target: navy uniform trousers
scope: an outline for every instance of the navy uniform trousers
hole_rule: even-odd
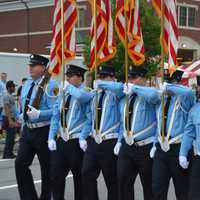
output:
[[[191,168],[189,179],[189,196],[188,200],[199,200],[200,198],[200,187],[199,189],[200,183],[200,158],[199,156],[195,156],[192,158],[191,165],[192,165]]]
[[[167,152],[162,151],[162,150],[159,144],[156,144],[156,148],[157,148],[154,159],[153,164],[153,173],[152,184],[153,190],[154,200],[167,200],[167,196],[168,192],[169,184],[170,179],[172,178],[174,184],[176,197],[177,197],[177,200],[194,200],[192,199],[188,199],[189,177],[189,170],[185,170],[180,167],[179,162],[179,156],[180,144],[174,144],[170,146],[170,150]]]
[[[13,158],[16,156],[13,153],[14,144],[15,144],[16,128],[7,128],[6,131],[6,140],[3,156],[3,158]]]
[[[152,146],[152,144],[148,144],[143,146],[135,146],[134,144],[130,146],[128,146],[123,139],[121,148],[119,154],[117,169],[119,188],[119,200],[134,200],[134,183],[138,174],[139,174],[142,185],[143,186],[144,200],[153,200],[152,197],[152,160],[149,156],[149,152]]]
[[[30,129],[25,125],[23,129],[22,135],[20,139],[20,144],[16,160],[15,161],[15,167],[16,175],[20,197],[21,200],[49,200],[51,199],[51,195],[50,172],[50,153],[48,149],[47,141],[48,141],[49,126],[42,127],[40,128]],[[36,192],[31,171],[29,168],[36,154],[37,154],[41,169],[41,176],[42,182],[41,187],[41,194],[39,199],[37,196],[37,192]]]
[[[100,144],[96,143],[93,138],[89,137],[88,140],[88,147],[85,153],[83,163],[82,173],[83,193],[84,200],[98,200],[97,183],[97,179],[101,171],[103,175],[108,192],[107,195],[107,200],[118,200],[118,196],[117,192],[118,188],[117,179],[117,174],[116,170],[117,166],[117,157],[114,155],[113,150],[116,143],[116,139],[112,139],[104,141]]]
[[[74,139],[66,141],[64,141],[60,136],[57,141],[57,149],[56,151],[52,151],[51,158],[51,168],[52,186],[53,200],[64,200],[65,181],[65,177],[68,175],[69,171],[71,171],[73,175],[74,185],[74,200],[82,200],[82,189],[81,172],[83,156],[83,151],[80,149],[78,139]]]

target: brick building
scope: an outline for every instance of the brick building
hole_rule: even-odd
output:
[[[53,0],[0,0],[0,19],[1,23],[0,34],[0,52],[17,52],[22,53],[35,52],[44,54],[48,54],[49,52],[52,30],[53,6]],[[179,24],[180,38],[178,56],[182,61],[189,61],[200,58],[200,1],[196,0],[177,0],[178,22]],[[84,37],[89,33],[90,21],[91,18],[90,13],[90,7],[87,0],[77,0],[79,11],[78,23],[76,28],[77,38],[77,53],[81,54]]]
[[[179,32],[180,32],[179,45],[178,57],[184,61],[190,61],[194,59],[200,59],[200,1],[198,0],[178,0],[177,3],[178,16]]]
[[[54,0],[0,0],[0,19],[1,23],[0,34],[0,52],[11,52],[28,53],[35,52],[45,54],[49,54],[50,42],[51,42],[52,34],[53,7]],[[76,26],[77,48],[78,55],[82,49],[82,45],[84,38],[88,32],[90,28],[90,7],[87,0],[78,0],[78,6],[79,12],[78,21]]]

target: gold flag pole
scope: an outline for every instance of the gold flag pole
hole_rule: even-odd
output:
[[[93,4],[94,20],[94,38],[95,42],[94,47],[94,60],[95,76],[95,83],[97,79],[97,23],[96,19],[97,15],[97,9],[96,0],[92,1],[94,2]],[[96,91],[96,100],[95,104],[96,114],[95,119],[96,117],[95,124],[96,126],[95,127],[97,136],[99,134],[98,125],[98,119],[99,121],[98,116],[98,91]]]
[[[63,84],[62,93],[62,98],[63,104],[62,106],[63,114],[62,118],[63,116],[63,130],[65,133],[65,102],[64,104],[65,98],[64,90],[65,76],[65,65],[64,60],[65,60],[64,56],[65,58],[64,51],[64,4],[63,0],[60,0],[61,6],[61,44],[62,50],[61,48],[62,54],[61,60],[62,66],[62,80]]]
[[[164,81],[164,60],[165,56],[164,51],[164,47],[162,43],[163,38],[164,34],[164,0],[161,0],[161,61],[162,77],[162,84]],[[162,129],[161,131],[162,141],[164,144],[165,136],[165,132],[164,134],[165,128],[165,111],[164,106],[165,108],[164,96],[164,92],[162,95]]]
[[[125,26],[125,78],[127,89],[128,87],[128,34],[127,36],[128,29],[127,22],[128,24],[127,19],[127,15],[126,10],[127,0],[124,0],[124,10]],[[125,101],[126,105],[126,111],[125,116],[126,122],[125,120],[127,131],[127,136],[130,136],[131,133],[129,129],[130,128],[129,125],[129,105],[128,107],[129,101],[128,103],[129,99],[129,95],[127,94],[126,93],[126,97]]]

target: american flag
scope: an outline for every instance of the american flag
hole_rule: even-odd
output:
[[[66,62],[74,58],[75,56],[75,25],[77,20],[78,10],[77,12],[76,1],[74,0],[63,0],[64,14],[64,62]],[[51,44],[50,61],[51,59],[50,71],[52,74],[57,75],[60,73],[62,64],[62,48],[61,27],[61,1],[59,0],[55,0],[54,9],[53,30],[53,38]]]
[[[111,8],[110,0],[99,0],[93,1],[95,0],[89,0],[90,3],[92,7],[93,15],[91,30],[91,40],[90,61],[90,66],[89,66],[92,70],[95,66],[95,45],[96,43],[97,57],[97,65],[98,65],[109,60],[114,57],[114,56],[116,52],[116,46],[114,38],[113,25],[112,15]],[[94,20],[95,22],[94,17],[95,17],[94,12],[95,12],[94,7],[94,3],[96,3],[96,29],[95,31]],[[95,41],[95,32],[96,30],[97,40],[95,44]]]
[[[197,75],[200,75],[200,60],[196,60],[189,64],[180,66],[178,69],[179,69],[183,71],[184,71],[183,78],[191,78]]]
[[[139,65],[143,63],[145,59],[144,52],[144,45],[142,33],[140,23],[139,4],[139,0],[127,0],[125,5],[125,0],[116,0],[116,13],[115,28],[118,35],[123,44],[125,45],[125,31],[126,33],[125,20],[124,11],[126,11],[127,15],[127,22],[128,50],[128,54],[132,61],[137,65]]]
[[[177,19],[176,4],[176,0],[164,0],[164,34],[162,38],[161,37],[161,42],[164,48],[165,53],[168,55],[168,64],[171,66],[176,66],[176,59],[178,47],[178,32]],[[161,16],[161,0],[152,0],[152,4],[156,11],[159,16]]]

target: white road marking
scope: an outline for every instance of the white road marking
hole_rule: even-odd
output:
[[[15,159],[0,159],[0,162],[2,162],[14,160]]]
[[[18,185],[16,184],[12,184],[14,185],[4,186],[0,187],[0,190],[4,190],[18,187]],[[38,180],[34,181],[34,185],[35,184],[41,183],[41,180]],[[66,179],[69,178],[70,178],[74,176],[71,174],[67,176]]]

